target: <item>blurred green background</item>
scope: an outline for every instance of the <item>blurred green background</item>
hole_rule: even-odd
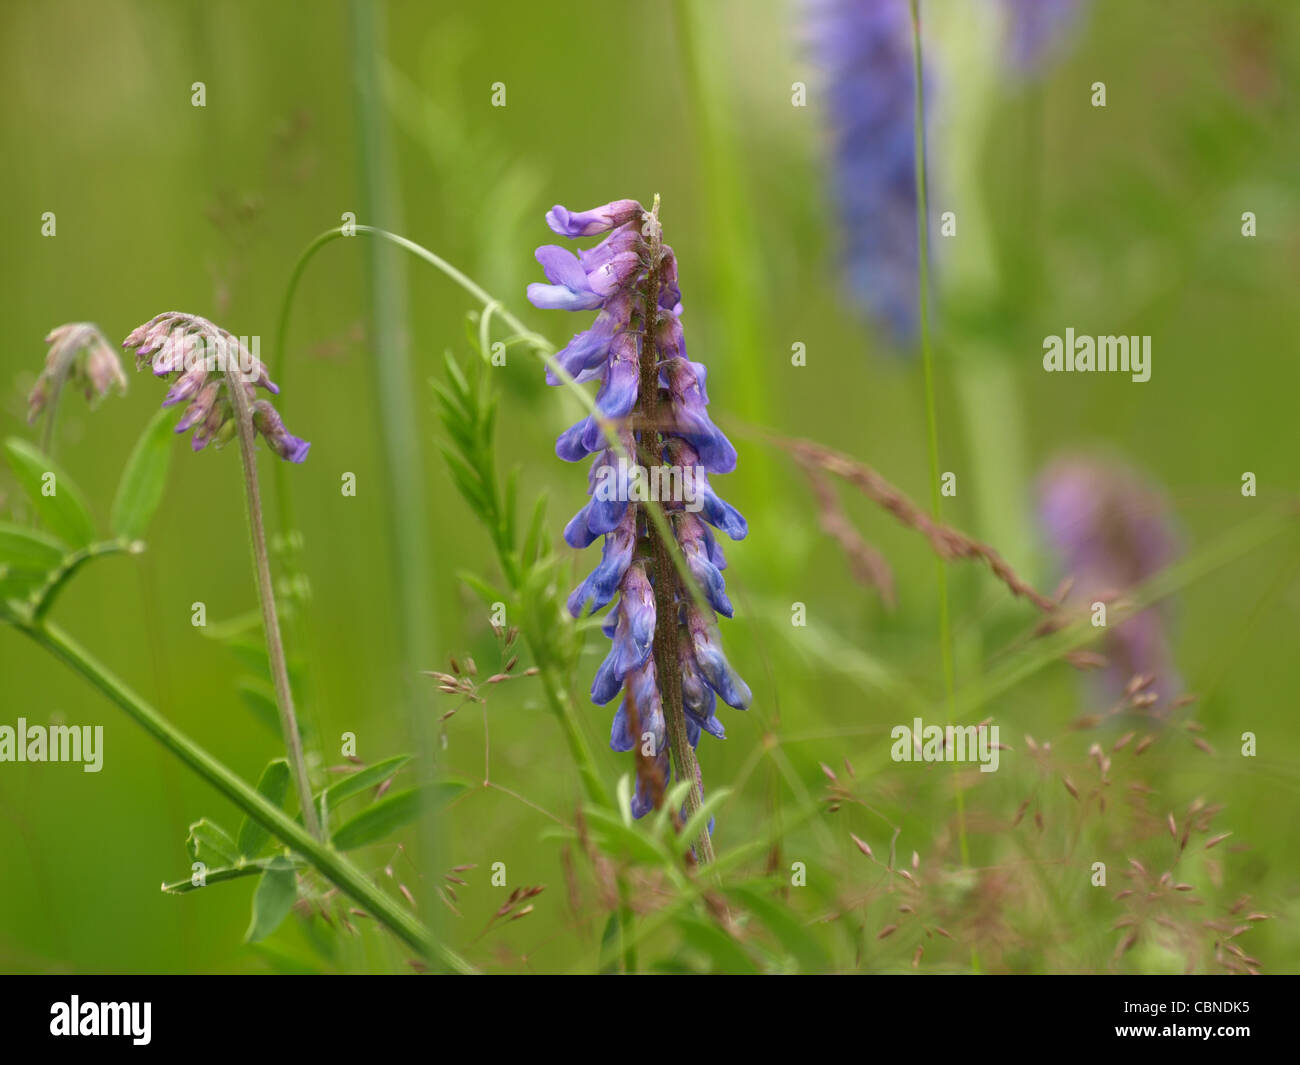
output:
[[[818,764],[852,760],[863,801],[791,830],[778,854],[808,863],[810,888],[790,904],[808,919],[866,893],[872,876],[847,833],[923,858],[921,869],[957,866],[950,775],[890,763],[883,737],[913,715],[863,679],[877,665],[942,705],[934,560],[922,539],[848,491],[844,507],[896,573],[898,607],[854,583],[795,466],[759,430],[814,439],[869,463],[918,502],[929,496],[920,360],[895,355],[843,295],[817,70],[802,45],[799,7],[770,1],[668,4],[380,4],[379,107],[392,149],[394,201],[383,222],[462,268],[557,345],[585,324],[526,304],[547,208],[662,195],[665,238],[678,252],[691,356],[708,364],[713,415],[740,449],[740,469],[714,485],[751,520],[750,538],[727,549],[736,620],[722,623],[727,655],[756,692],[748,715],[722,711],[729,739],[700,746],[706,785],[739,787],[717,819],[720,849],[754,838],[827,784]],[[936,238],[941,318],[936,357],[941,468],[959,474],[944,517],[985,540],[1049,594],[1059,578],[1032,525],[1032,477],[1057,451],[1099,448],[1123,456],[1167,491],[1189,552],[1296,494],[1300,256],[1300,9],[1288,2],[1095,2],[1041,79],[1006,78],[996,38],[963,35],[964,4],[929,0],[936,116],[931,139],[932,211],[959,210],[958,249]],[[287,353],[273,350],[277,316],[294,263],[311,239],[352,211],[365,223],[356,13],[343,4],[148,2],[7,2],[0,11],[4,126],[1,389],[5,435],[27,436],[24,398],[44,360],[43,335],[62,321],[92,320],[114,341],[161,310],[191,310],[260,341],[273,378],[287,356],[284,419],[313,449],[291,478],[312,598],[305,620],[309,713],[333,766],[345,731],[367,762],[417,745],[406,693],[413,690],[429,730],[453,703],[405,664],[366,268],[370,244],[336,240],[309,265],[293,309]],[[0,632],[0,719],[104,725],[105,769],[0,764],[0,969],[19,972],[402,970],[404,953],[373,932],[316,951],[292,922],[260,949],[242,945],[252,881],[170,898],[157,885],[187,874],[186,826],[205,815],[233,827],[239,815],[84,682],[9,629]],[[1192,868],[1215,912],[1243,893],[1280,919],[1255,929],[1247,947],[1267,972],[1300,968],[1296,694],[1300,599],[1293,538],[1217,569],[1177,595],[1174,654],[1215,757],[1172,734],[1142,757],[1160,808],[1222,802],[1222,874]],[[191,453],[180,440],[145,555],[109,559],[83,572],[56,608],[59,621],[187,733],[250,781],[279,749],[235,694],[236,656],[189,623],[195,601],[217,622],[255,608],[236,453]],[[1095,849],[1079,848],[1070,797],[1025,755],[1026,731],[1081,767],[1095,734],[1068,731],[1090,698],[1073,669],[1055,663],[988,704],[1008,744],[999,773],[964,777],[980,900],[1038,869],[1061,880],[1056,908],[1002,917],[1007,939],[993,966],[1033,971],[1106,969],[1115,912],[1082,896]],[[505,792],[475,789],[441,819],[441,866],[468,865],[457,916],[440,907],[442,932],[477,964],[506,971],[592,968],[603,915],[570,910],[560,841],[539,838],[549,819]],[[419,444],[431,630],[419,669],[470,653],[490,672],[499,658],[484,609],[456,573],[496,574],[491,545],[447,477],[429,385],[447,349],[465,361],[468,296],[421,262],[399,261]],[[496,373],[499,467],[519,467],[523,514],[546,492],[553,535],[582,503],[586,471],[555,459],[552,440],[578,413],[521,348]],[[487,702],[493,780],[570,822],[580,788],[535,681],[497,687]],[[164,389],[132,371],[129,394],[90,413],[77,395],[60,408],[58,456],[103,519],[125,459]],[[995,664],[1037,619],[982,569],[951,566],[959,690]],[[1041,338],[1065,330],[1153,335],[1152,381],[1043,374]],[[918,939],[874,940],[893,907],[851,910],[841,967],[906,968]],[[611,709],[590,707],[584,691],[604,649],[594,633],[571,683],[598,763],[611,785],[632,763],[605,746]],[[438,763],[452,774],[482,779],[484,714],[467,707],[447,722]],[[479,936],[506,893],[488,883],[494,861],[506,862],[510,886],[547,884],[529,918]],[[1032,853],[1007,844],[1017,803],[1039,789],[1046,824]],[[365,868],[416,871],[422,852],[413,832],[362,853]],[[966,965],[966,947],[935,940],[926,957],[940,968]],[[1124,960],[1137,969],[1181,968],[1155,950]],[[561,545],[568,584],[595,563]],[[21,515],[21,495],[5,470],[0,501]],[[675,954],[668,935],[642,946],[649,958]],[[1236,753],[1246,729],[1260,738],[1253,762]],[[793,82],[810,84],[808,108],[790,106]],[[1107,108],[1088,105],[1092,82],[1107,83]],[[1257,212],[1259,236],[1240,236],[1244,210]],[[808,628],[789,627],[793,602],[807,605]],[[1239,494],[1245,470],[1258,475],[1258,498]],[[356,498],[339,494],[342,473],[357,474]],[[57,237],[40,235],[45,211],[57,214]],[[191,106],[193,82],[206,83],[206,107]],[[1115,845],[1113,877],[1134,854]],[[980,70],[977,102],[961,77]]]

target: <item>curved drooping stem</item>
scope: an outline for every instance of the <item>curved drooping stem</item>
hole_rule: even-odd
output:
[[[914,95],[914,144],[918,249],[918,305],[926,406],[928,449],[931,486],[931,508],[935,521],[941,521],[942,514],[938,432],[935,399],[934,369],[929,326],[929,306],[928,219],[923,67],[919,0],[909,0],[913,37]],[[951,724],[955,711],[955,673],[948,586],[947,561],[936,555],[936,567],[939,603],[939,637],[948,719]],[[954,790],[960,853],[963,866],[970,866],[964,795],[960,775],[954,762]],[[972,945],[972,965],[976,973],[980,971],[978,954]]]
[[[314,839],[321,839],[321,830],[311,791],[300,734],[296,718],[271,578],[257,474],[252,411],[241,374],[232,368],[228,373],[225,383],[235,413],[246,492],[247,511],[257,584],[269,659],[289,765],[299,798],[304,823]]]
[[[66,376],[66,372],[55,375],[53,388],[47,404],[41,432],[40,445],[41,453],[49,459],[53,459],[53,449],[55,438],[55,422]]]
[[[455,972],[472,973],[474,968],[452,950],[435,942],[429,930],[402,905],[382,891],[343,855],[315,837],[188,737],[125,685],[70,636],[51,622],[19,625],[23,632],[89,681],[178,758],[232,802],[249,817],[297,853],[415,951],[436,958]]]

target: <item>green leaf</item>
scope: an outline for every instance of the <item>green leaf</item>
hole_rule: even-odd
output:
[[[290,772],[286,759],[274,759],[266,766],[257,785],[257,791],[276,807],[282,807],[290,782]],[[246,816],[240,826],[237,843],[239,854],[247,858],[252,858],[263,848],[270,836],[269,832],[260,824]]]
[[[465,571],[457,572],[457,577],[481,598],[486,605],[491,606],[497,602],[504,602],[508,604],[512,601],[512,597],[507,593],[490,584],[476,575]]]
[[[230,642],[245,637],[251,637],[255,646],[263,646],[262,633],[262,617],[260,609],[256,608],[224,621],[209,621],[207,625],[201,628],[200,634],[210,639],[225,642]]]
[[[412,788],[387,795],[341,825],[332,836],[333,845],[338,849],[345,851],[379,841],[397,829],[415,820],[429,796],[419,788]]]
[[[466,791],[476,786],[474,782],[462,777],[445,777],[433,785],[433,790],[435,801],[439,806],[451,801]]]
[[[162,498],[172,454],[172,429],[177,418],[175,409],[163,408],[156,413],[138,440],[128,460],[118,485],[110,516],[111,527],[116,535],[130,539],[137,539],[143,536]]]
[[[503,498],[504,512],[502,522],[503,542],[512,548],[516,545],[517,502],[520,471],[518,467],[513,467],[507,477],[507,483]]]
[[[693,846],[702,833],[706,831],[709,819],[720,805],[730,796],[730,788],[720,787],[713,790],[705,797],[699,809],[690,816],[684,825],[680,837],[682,842]]]
[[[522,557],[526,565],[536,561],[542,549],[547,503],[547,498],[544,493],[539,496],[535,505],[529,528],[522,550]]]
[[[65,547],[53,537],[39,530],[25,528],[6,522],[0,522],[0,563],[8,567],[11,573],[24,572],[47,573],[61,565],[65,552]]]
[[[616,788],[617,807],[625,826],[630,827],[632,823],[632,818],[630,806],[633,793],[633,788],[631,774],[625,773],[619,777]]]
[[[676,917],[676,923],[688,943],[709,958],[713,965],[714,971],[734,975],[750,975],[759,973],[758,967],[745,949],[734,939],[715,925],[690,915],[683,914]]]
[[[250,862],[237,866],[225,867],[204,872],[203,885],[194,884],[193,877],[162,885],[161,889],[164,893],[180,895],[199,890],[200,886],[210,886],[214,884],[259,874],[272,859]]]
[[[601,936],[600,955],[601,961],[599,971],[600,975],[612,975],[618,973],[619,927],[618,912],[613,912],[608,918]]]
[[[61,563],[49,576],[37,595],[33,617],[38,620],[52,608],[60,593],[82,567],[92,560],[100,557],[133,551],[132,543],[123,539],[93,543],[66,556]]]
[[[74,548],[84,547],[96,538],[95,527],[81,492],[64,471],[30,442],[11,436],[4,445],[8,460],[20,485],[44,523],[55,536]]]
[[[410,759],[411,755],[397,755],[381,761],[348,776],[324,790],[324,796],[327,809],[334,810],[343,800],[382,783],[393,775]]]
[[[660,842],[651,838],[634,827],[624,826],[618,814],[596,807],[584,807],[584,813],[593,834],[600,838],[604,849],[618,852],[634,861],[671,868],[675,865],[673,858]]]
[[[449,378],[456,393],[461,396],[468,396],[471,392],[470,386],[454,356],[448,351],[443,354]]]
[[[788,907],[757,890],[746,886],[737,886],[728,890],[729,895],[752,913],[755,918],[764,926],[799,963],[805,973],[826,973],[831,967],[830,961],[821,945],[805,925],[794,916]]]
[[[297,878],[293,863],[283,857],[277,857],[271,861],[263,872],[253,897],[251,922],[244,941],[250,943],[260,941],[276,930],[291,910],[297,894]]]
[[[205,818],[191,824],[186,845],[192,860],[208,863],[216,861],[224,865],[234,865],[238,858],[238,849],[226,830]]]
[[[467,461],[450,448],[444,446],[440,448],[456,486],[469,505],[481,516],[491,515],[493,509],[493,503],[489,498],[478,471],[471,467]]]
[[[281,730],[278,709],[275,699],[274,690],[270,684],[257,678],[242,675],[235,682],[237,693],[244,704],[263,725],[277,738],[281,738]],[[300,721],[300,731],[305,742],[306,738],[305,721]]]

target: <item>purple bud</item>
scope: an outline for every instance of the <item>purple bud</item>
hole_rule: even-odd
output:
[[[304,462],[311,444],[294,436],[286,430],[278,413],[268,400],[258,400],[253,405],[253,423],[255,428],[266,440],[271,450],[281,458],[296,463]]]
[[[735,709],[747,709],[752,701],[752,693],[743,680],[734,672],[716,643],[705,620],[694,605],[686,606],[687,627],[693,652],[701,674],[721,699]]]
[[[591,697],[593,702],[602,705],[609,702],[617,693],[629,671],[645,663],[651,652],[656,615],[653,591],[641,565],[628,566],[623,578],[618,608],[618,617],[611,650],[598,670],[592,686]]]
[[[585,212],[572,212],[557,204],[546,214],[546,222],[553,231],[560,235],[571,238],[594,235],[640,218],[645,209],[637,202],[632,200],[618,200]]]
[[[167,407],[186,400],[195,394],[202,388],[208,372],[202,362],[198,362],[180,376],[165,396],[162,406]]]
[[[579,618],[587,607],[593,613],[603,608],[612,600],[631,562],[636,544],[636,528],[635,513],[628,507],[625,518],[617,529],[606,535],[601,561],[595,569],[569,597],[567,607],[572,616]]]
[[[691,574],[701,587],[710,603],[719,614],[729,618],[733,616],[733,607],[726,594],[725,583],[721,573],[708,557],[708,549],[704,539],[704,525],[689,512],[676,516],[675,521],[677,536]]]
[[[711,473],[729,473],[735,469],[737,458],[735,450],[723,433],[714,425],[707,412],[704,398],[695,372],[690,363],[681,359],[672,359],[666,366],[676,432],[690,443],[696,450],[704,467]]]

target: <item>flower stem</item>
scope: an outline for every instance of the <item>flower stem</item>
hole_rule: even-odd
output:
[[[677,778],[690,783],[686,801],[688,814],[694,814],[702,804],[702,776],[687,734],[679,662],[679,630],[678,579],[670,552],[671,526],[651,521],[648,528],[654,569],[656,624],[653,644],[657,679]],[[644,291],[638,401],[635,414],[646,427],[641,433],[640,460],[644,467],[663,464],[663,439],[659,427],[659,362],[656,338],[662,246],[658,215],[659,198],[657,194],[647,227],[650,266]],[[694,844],[696,859],[702,865],[715,861],[708,828],[705,824]],[[659,503],[646,502],[646,508],[659,507]]]
[[[435,942],[429,932],[408,910],[378,888],[342,854],[313,837],[291,818],[167,721],[68,635],[51,622],[19,626],[26,634],[88,680],[178,758],[255,821],[297,853],[412,948],[427,956],[436,957],[452,970],[465,973],[474,971],[471,965],[452,950]]]
[[[252,413],[242,376],[232,369],[225,382],[235,412],[246,491],[247,512],[256,577],[269,660],[290,768],[298,794],[304,823],[313,838],[321,839],[321,831],[313,799],[294,707],[276,606],[267,550],[257,473]]]
[[[46,406],[41,434],[40,445],[41,453],[47,458],[52,459],[55,436],[55,426],[58,408],[66,374],[66,368],[61,372],[55,375],[52,392]]]
[[[933,362],[929,328],[929,310],[928,216],[924,108],[924,89],[919,0],[910,0],[913,40],[915,97],[914,102],[914,147],[917,200],[918,264],[918,306],[924,375],[931,485],[931,505],[935,521],[941,520],[941,482]],[[939,604],[939,634],[948,718],[952,723],[955,709],[955,677],[946,560],[936,555],[936,564]],[[958,766],[954,762],[954,788],[960,851],[963,866],[970,866],[964,798]],[[971,947],[972,966],[978,972],[980,967],[976,948]]]

